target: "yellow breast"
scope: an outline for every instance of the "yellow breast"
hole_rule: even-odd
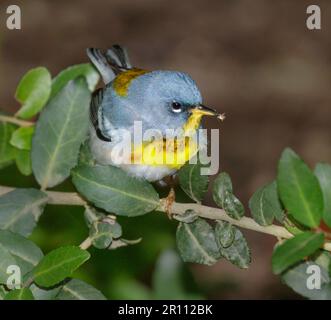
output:
[[[178,169],[194,156],[196,155],[199,149],[196,132],[201,122],[202,114],[197,112],[193,112],[186,123],[183,128],[184,132],[184,136],[171,139],[154,140],[150,142],[146,142],[139,146],[132,146],[132,150],[131,159],[132,163],[156,166],[164,165],[169,167]]]

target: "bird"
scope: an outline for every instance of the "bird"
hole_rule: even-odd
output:
[[[206,116],[215,116],[221,120],[225,119],[224,115],[202,104],[202,96],[194,80],[185,72],[165,70],[156,70],[150,71],[132,66],[126,49],[119,45],[113,45],[109,49],[87,48],[87,54],[90,61],[100,74],[105,85],[93,92],[90,107],[90,133],[89,146],[96,163],[103,165],[111,165],[121,168],[129,175],[152,182],[162,181],[165,177],[173,175],[200,150],[196,143],[190,144],[187,137],[198,131],[201,126],[201,117]],[[135,132],[135,123],[140,123],[142,134],[154,130],[160,133],[158,137],[143,139],[138,144],[133,144],[131,139]],[[127,144],[130,149],[128,157],[121,157],[114,151]],[[178,131],[185,137],[181,140],[176,134]],[[170,158],[168,162],[163,160]]]

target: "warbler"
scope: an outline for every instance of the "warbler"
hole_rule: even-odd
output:
[[[215,116],[222,120],[225,116],[202,104],[202,96],[194,80],[187,73],[175,71],[149,71],[132,67],[126,50],[118,45],[114,45],[104,52],[100,49],[94,48],[87,49],[87,54],[91,62],[101,75],[105,86],[95,91],[92,96],[90,111],[91,128],[90,133],[90,149],[97,163],[105,165],[116,165],[131,175],[151,182],[160,180],[169,175],[173,174],[199,151],[198,141],[188,138],[201,127],[201,116]],[[159,132],[159,136],[142,138],[140,143],[134,144],[131,139],[135,132],[135,123],[139,123],[143,135],[152,130]],[[119,147],[125,145],[130,150],[127,157],[120,156]]]

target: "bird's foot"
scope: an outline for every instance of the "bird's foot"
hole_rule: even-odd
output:
[[[173,214],[172,211],[172,206],[175,201],[175,191],[173,187],[171,187],[171,188],[168,195],[165,199],[165,211],[169,219],[172,219]]]

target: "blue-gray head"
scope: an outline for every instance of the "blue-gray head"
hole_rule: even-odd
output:
[[[153,71],[149,72],[139,69],[132,68],[125,53],[120,54],[112,49],[103,55],[99,52],[88,52],[92,62],[96,65],[103,77],[107,85],[103,90],[103,98],[98,113],[102,132],[109,136],[107,131],[116,128],[131,128],[135,121],[142,121],[143,130],[152,129],[157,129],[164,133],[168,129],[180,129],[184,127],[190,119],[195,118],[194,126],[199,125],[202,115],[212,115],[219,116],[215,110],[203,106],[201,94],[194,80],[186,73],[174,71]],[[110,66],[106,66],[110,61]]]
[[[200,105],[202,101],[201,95],[194,81],[187,74],[173,71],[154,71],[143,74],[132,80],[128,88],[126,95],[119,95],[120,91],[116,90],[116,86],[112,86],[113,90],[114,108],[113,120],[116,122],[126,121],[126,125],[130,125],[136,120],[141,120],[143,124],[143,129],[177,129],[182,127],[187,121],[191,112],[191,107]]]

